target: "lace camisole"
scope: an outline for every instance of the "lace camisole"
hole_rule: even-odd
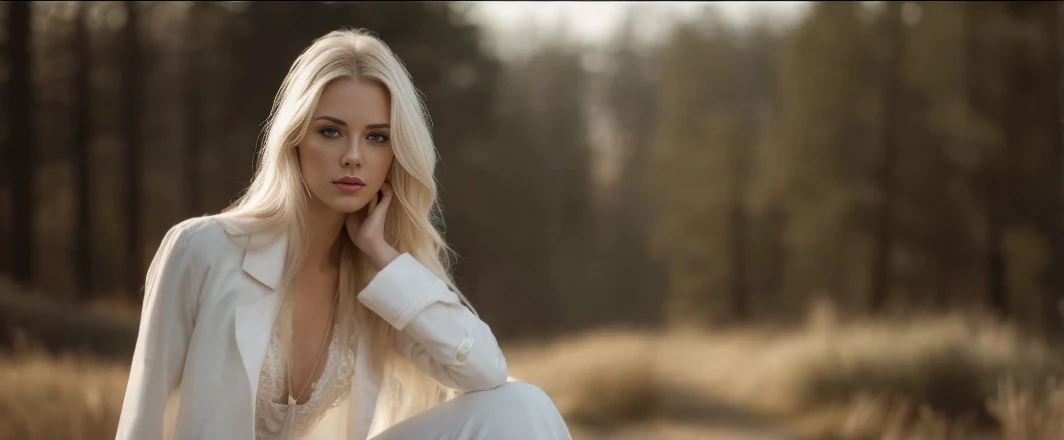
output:
[[[308,432],[332,409],[339,405],[349,394],[354,374],[357,339],[352,330],[354,326],[341,325],[338,321],[333,327],[323,370],[319,377],[308,386],[310,394],[309,398],[304,404],[297,404],[291,401],[286,384],[286,369],[288,364],[283,356],[281,326],[291,323],[291,308],[278,318],[273,330],[259,377],[256,407],[255,440],[292,440],[299,439]]]

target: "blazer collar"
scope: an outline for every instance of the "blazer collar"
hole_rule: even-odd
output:
[[[250,247],[245,253],[242,267],[245,272],[263,284],[271,289],[276,289],[280,283],[286,258],[287,248],[287,234],[272,235],[268,234],[251,234],[249,238]]]

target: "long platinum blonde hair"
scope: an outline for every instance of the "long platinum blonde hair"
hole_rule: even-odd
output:
[[[240,237],[288,235],[287,258],[280,288],[287,292],[301,263],[309,235],[304,217],[309,197],[302,183],[296,147],[306,132],[323,89],[332,81],[343,78],[374,81],[383,85],[390,94],[392,142],[394,161],[388,176],[394,190],[394,198],[385,221],[385,239],[401,253],[408,253],[442,279],[468,307],[468,302],[455,285],[450,275],[453,254],[437,228],[443,226],[434,172],[437,157],[430,131],[430,119],[406,69],[385,43],[364,29],[346,29],[331,32],[317,39],[295,60],[276,95],[268,122],[256,173],[249,187],[240,199],[217,216],[240,223]],[[358,325],[358,329],[368,337],[373,364],[384,380],[374,424],[385,428],[455,396],[456,392],[441,386],[394,350],[395,328],[358,302],[356,296],[375,275],[375,269],[342,232],[342,247],[339,284],[340,294],[338,316]],[[269,243],[243,241],[245,246],[254,247]]]

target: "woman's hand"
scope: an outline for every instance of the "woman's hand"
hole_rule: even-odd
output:
[[[392,187],[388,182],[384,182],[381,188],[382,198],[378,204],[376,196],[372,197],[366,207],[347,216],[345,224],[348,235],[354,244],[371,259],[378,271],[382,269],[393,260],[400,255],[384,238],[384,223],[393,195]]]

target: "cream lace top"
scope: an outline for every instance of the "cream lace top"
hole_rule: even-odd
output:
[[[287,440],[298,439],[309,431],[333,408],[339,405],[349,393],[354,373],[357,338],[352,332],[342,330],[349,328],[338,322],[334,325],[325,360],[325,366],[318,379],[310,385],[310,397],[305,403],[296,405],[291,420],[287,420],[290,407],[285,374],[286,365],[282,353],[280,325],[291,323],[290,315],[278,319],[268,346],[260,374],[256,406],[255,440]]]

